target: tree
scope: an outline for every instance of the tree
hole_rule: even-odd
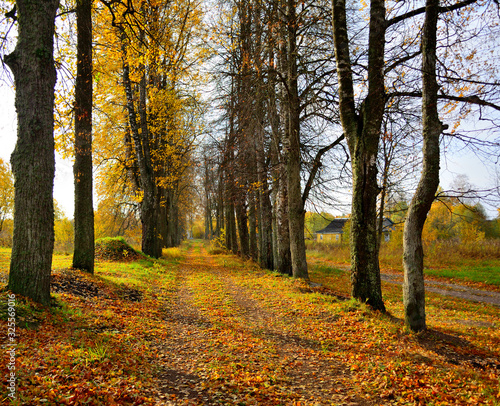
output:
[[[324,129],[334,121],[322,108],[329,112],[332,105],[331,77],[334,71],[333,63],[325,54],[327,39],[330,35],[328,7],[322,2],[272,1],[267,8],[260,0],[248,2],[221,2],[219,6],[224,9],[217,32],[225,35],[216,37],[216,46],[219,51],[218,82],[225,113],[224,120],[227,147],[224,164],[233,166],[225,181],[227,201],[226,222],[229,227],[234,211],[228,206],[233,205],[239,219],[240,241],[246,241],[245,214],[248,220],[249,255],[266,268],[275,267],[281,272],[308,279],[305,251],[304,230],[305,206],[320,168],[322,156],[341,141],[336,141],[326,146],[334,136],[329,133],[325,138]],[[231,233],[227,229],[226,238],[229,245]],[[246,244],[238,249],[242,253],[246,252]]]
[[[53,51],[56,12],[59,4],[58,0],[37,1],[17,0],[16,4],[18,15],[18,40],[15,50],[9,55],[5,57],[5,61],[14,74],[16,93],[15,103],[18,116],[17,144],[11,158],[15,184],[14,234],[8,288],[15,293],[27,296],[39,303],[48,304],[50,300],[50,278],[54,237],[53,184],[55,166],[54,145],[54,88],[56,80]]]
[[[377,182],[377,159],[381,125],[384,113],[385,100],[384,66],[385,31],[387,26],[385,18],[385,2],[381,0],[371,0],[370,9],[367,80],[368,90],[357,112],[355,102],[353,76],[350,53],[350,41],[348,35],[346,5],[345,0],[334,0],[332,12],[334,48],[339,82],[339,108],[342,125],[351,156],[353,187],[351,223],[351,275],[352,297],[367,303],[374,309],[385,310],[382,297],[378,251],[376,198],[380,191]]]
[[[421,238],[423,227],[439,184],[439,138],[445,127],[439,119],[437,102],[438,86],[436,79],[436,57],[438,12],[439,0],[427,0],[424,27],[422,37],[422,74],[423,78],[422,97],[423,129],[423,170],[419,184],[410,204],[404,229],[403,242],[404,252],[403,257],[404,273],[403,298],[405,313],[405,323],[414,331],[421,331],[426,328],[425,317],[425,292],[423,270],[424,253]]]
[[[73,261],[73,267],[93,274],[94,268],[94,227],[93,194],[92,140],[92,101],[93,85],[92,62],[92,0],[78,0],[76,9],[77,19],[77,72],[75,88],[75,131],[74,152],[75,156],[74,171],[75,199],[74,224],[75,234]]]
[[[139,103],[134,102],[135,97],[130,76],[130,66],[128,53],[131,46],[123,29],[120,33],[122,44],[123,72],[123,85],[125,90],[131,137],[133,141],[135,154],[139,171],[140,185],[142,193],[141,210],[142,232],[142,252],[155,258],[161,257],[161,249],[158,226],[159,222],[159,214],[158,193],[151,155],[150,135],[147,122],[146,101],[146,73],[143,67],[139,84]]]
[[[422,233],[426,219],[433,202],[439,184],[440,138],[441,133],[449,127],[440,121],[437,101],[441,98],[457,102],[474,103],[500,110],[500,107],[476,95],[469,97],[463,95],[464,90],[469,90],[468,77],[458,80],[459,95],[455,96],[444,92],[443,87],[437,80],[438,17],[442,15],[447,27],[453,24],[451,11],[463,9],[476,1],[466,0],[447,6],[439,7],[439,0],[428,0],[426,6],[421,48],[422,52],[422,92],[423,152],[423,169],[417,189],[410,205],[404,231],[404,246],[403,263],[405,272],[403,290],[405,314],[405,320],[410,329],[417,332],[426,329],[425,310],[425,294],[423,270],[423,263],[424,255],[422,243]],[[477,90],[480,95],[490,84],[485,81],[478,81],[475,75],[471,83],[480,84]],[[469,20],[468,13],[457,12],[459,16],[464,15],[465,22]],[[444,67],[446,74],[440,76],[446,80],[448,73],[448,68]],[[463,70],[470,76],[471,72],[468,68]],[[466,58],[473,59],[475,51]],[[422,9],[416,9],[415,14],[422,12]]]
[[[288,208],[289,220],[290,246],[293,276],[308,279],[308,274],[304,234],[305,220],[305,214],[304,203],[302,199],[301,178],[300,123],[300,104],[298,84],[298,72],[297,61],[298,57],[297,40],[298,23],[296,10],[297,4],[296,0],[286,0],[286,25],[287,29],[286,46],[286,79],[287,97],[286,101],[287,117],[285,136],[286,149],[285,162],[287,177]]]
[[[201,42],[201,10],[199,2],[187,0],[182,2],[157,4],[153,2],[141,4],[106,2],[107,11],[96,16],[99,27],[97,42],[108,45],[97,50],[97,57],[107,61],[98,69],[102,75],[96,85],[96,101],[101,111],[99,115],[95,146],[104,172],[109,172],[125,189],[128,202],[119,202],[138,206],[142,225],[142,250],[149,255],[159,258],[163,246],[179,245],[182,233],[183,197],[189,191],[187,183],[191,178],[188,167],[193,165],[193,151],[196,138],[200,132],[203,109],[194,85],[200,81],[198,66],[206,56],[206,51]],[[117,91],[110,92],[110,86]]]

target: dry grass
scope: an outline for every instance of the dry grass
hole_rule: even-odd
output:
[[[181,248],[176,247],[173,247],[169,248],[164,248],[162,251],[162,257],[167,259],[174,260],[181,260],[184,256],[184,255],[180,249]]]
[[[500,259],[500,239],[492,239],[479,242],[463,243],[456,241],[437,241],[424,244],[426,266],[449,266],[462,264],[464,260],[496,260]],[[308,253],[318,257],[322,257],[334,259],[338,262],[350,263],[350,258],[349,247],[345,245],[314,242],[307,242]],[[402,244],[398,243],[389,243],[382,245],[380,252],[380,261],[382,265],[393,268],[401,267],[403,252]]]

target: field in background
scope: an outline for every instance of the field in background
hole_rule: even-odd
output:
[[[500,240],[485,240],[485,241],[467,244],[462,244],[450,241],[444,242],[435,242],[425,246],[424,271],[426,276],[438,278],[445,280],[455,279],[459,281],[477,283],[481,285],[488,285],[495,290],[500,289]],[[317,260],[323,260],[340,265],[349,265],[350,261],[348,245],[318,243],[313,241],[307,241],[307,253],[309,258]],[[402,259],[403,251],[401,246],[389,243],[382,245],[380,253],[380,263],[382,272],[402,273]]]

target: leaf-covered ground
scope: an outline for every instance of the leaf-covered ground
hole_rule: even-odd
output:
[[[348,274],[311,260],[311,274],[314,285],[259,269],[253,264],[229,255],[209,256],[201,243],[193,243],[178,251],[168,251],[161,261],[142,260],[135,262],[99,262],[93,277],[68,269],[71,257],[55,256],[53,288],[57,306],[47,309],[17,298],[17,322],[16,373],[18,380],[16,404],[43,405],[365,405],[412,404],[433,405],[500,404],[500,313],[498,307],[430,294],[427,299],[429,332],[419,335],[410,334],[402,324],[401,286],[384,283],[383,288],[388,314],[375,313],[348,298]],[[6,336],[7,292],[1,292],[2,334]],[[4,278],[8,271],[9,250],[0,250],[0,267]],[[6,402],[7,388],[5,378],[0,389],[1,402]],[[7,356],[3,350],[2,375],[6,374]]]

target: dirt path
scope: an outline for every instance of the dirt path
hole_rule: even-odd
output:
[[[470,287],[458,284],[431,280],[426,280],[425,285],[426,291],[440,294],[446,296],[450,296],[476,302],[492,304],[496,306],[500,307],[500,292],[490,291],[471,288]],[[381,273],[382,280],[391,283],[402,285],[403,283],[403,277],[399,275]]]
[[[168,341],[157,344],[160,351],[160,371],[157,377],[157,384],[163,404],[168,405],[366,405],[373,404],[362,397],[355,383],[350,381],[350,369],[337,359],[325,355],[319,343],[302,338],[294,333],[294,320],[284,313],[265,308],[253,297],[261,293],[241,285],[241,278],[236,277],[237,270],[217,264],[216,260],[204,252],[195,252],[192,248],[177,271],[177,291],[164,306],[165,320],[172,333]]]
[[[454,297],[476,302],[491,304],[500,308],[500,292],[472,288],[461,284],[432,280],[427,279],[425,282],[426,291],[440,294],[446,296]],[[393,284],[402,285],[403,283],[403,274],[385,273],[382,270],[381,277],[382,281]],[[346,272],[350,272],[350,266],[343,264],[333,264],[334,267]]]

